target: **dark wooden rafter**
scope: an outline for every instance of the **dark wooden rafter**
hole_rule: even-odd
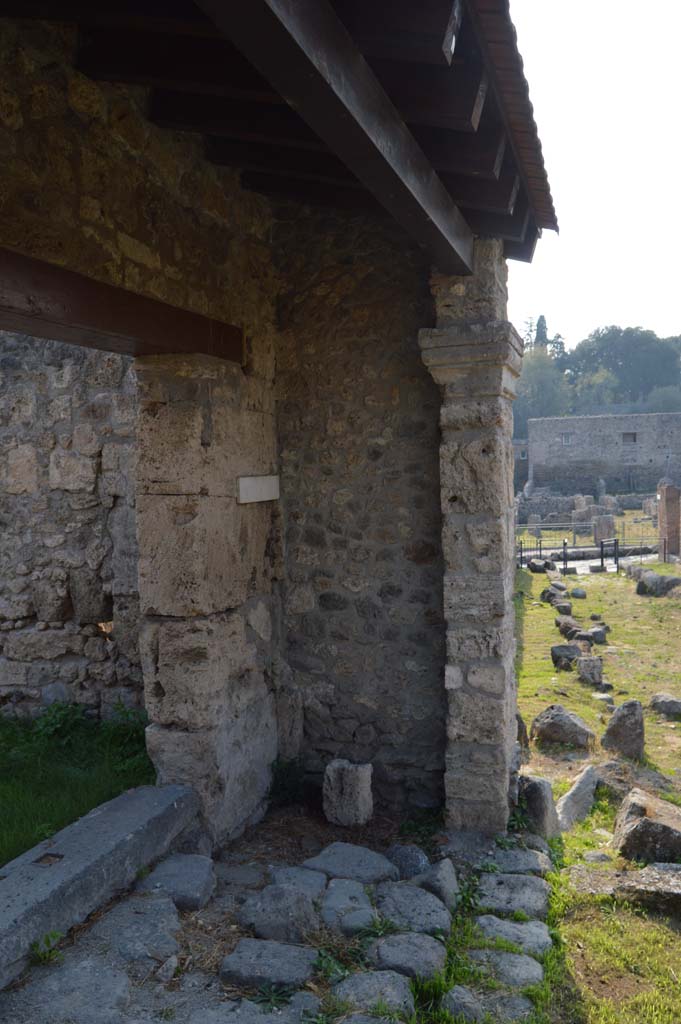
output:
[[[245,188],[351,209],[379,209],[373,196],[446,268],[463,273],[473,234],[503,237],[509,258],[530,259],[542,226],[557,227],[507,0],[251,0],[4,0],[0,0],[0,15],[75,22],[80,30],[79,68],[91,78],[142,85],[150,88],[149,118],[161,127],[203,134],[207,159],[241,169]]]
[[[244,346],[242,329],[87,277],[5,249],[0,249],[0,329],[24,332],[32,336],[58,340],[82,347],[115,352],[130,356],[182,354],[202,354],[242,363]]]
[[[380,201],[411,236],[429,249],[440,268],[453,273],[469,273],[472,265],[473,234],[434,171],[327,0],[249,0],[249,4],[237,5],[227,0],[200,0],[199,6],[232,41]]]
[[[464,0],[422,0],[415,20],[413,0],[392,0],[389,6],[368,3],[364,0],[333,0],[334,8],[364,55],[425,64],[447,65],[452,63],[463,20]]]

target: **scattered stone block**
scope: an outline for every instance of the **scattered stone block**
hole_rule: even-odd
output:
[[[327,847],[319,854],[303,862],[304,867],[323,872],[329,877],[354,879],[365,884],[371,884],[387,880],[398,880],[399,874],[396,865],[382,855],[364,847],[342,842],[334,842]]]
[[[438,898],[447,908],[451,909],[455,907],[459,892],[459,886],[456,871],[452,862],[449,858],[445,858],[431,867],[425,872],[412,878],[412,884],[428,891]]]
[[[451,1014],[454,1019],[475,1023],[492,1020],[501,1024],[509,1024],[526,1020],[533,1013],[534,1007],[530,1000],[521,995],[511,995],[499,992],[476,992],[464,986],[455,986],[442,998],[442,1008]]]
[[[570,789],[564,796],[560,798],[556,806],[556,810],[561,830],[568,831],[579,821],[584,820],[592,808],[596,789],[599,780],[597,771],[592,765],[588,765],[578,776]]]
[[[530,827],[536,834],[547,839],[554,838],[560,835],[560,828],[555,807],[551,785],[547,780],[534,776],[528,776],[520,775],[519,780],[519,798],[524,807]]]
[[[530,985],[540,984],[543,979],[543,968],[536,960],[527,955],[495,950],[470,950],[469,957],[476,962],[499,982],[513,988],[523,988]]]
[[[603,661],[600,656],[581,656],[576,659],[575,666],[580,681],[588,685],[596,686],[600,686],[602,682]]]
[[[429,858],[419,847],[413,844],[393,844],[386,852],[386,856],[397,866],[401,880],[407,880],[428,870],[430,866]]]
[[[593,642],[598,645],[605,645],[607,642],[607,630],[602,625],[597,627],[592,627],[587,631]]]
[[[554,606],[557,612],[561,615],[568,616],[572,616],[572,606],[571,602],[567,601],[558,601],[554,602]]]
[[[375,912],[363,885],[359,882],[348,879],[331,879],[321,904],[321,917],[325,925],[332,929],[339,930],[345,934],[354,934],[370,926],[374,920]]]
[[[592,699],[600,703],[604,712],[607,713],[612,713],[615,708],[615,702],[611,693],[601,692],[591,694]]]
[[[630,700],[625,702],[616,709],[601,740],[601,745],[606,749],[632,760],[641,761],[644,756],[645,732],[642,706],[639,701]]]
[[[304,892],[313,900],[321,896],[327,885],[327,876],[321,872],[299,867],[280,867],[271,869],[272,883],[279,885],[289,886]]]
[[[624,873],[618,879],[616,890],[618,895],[662,913],[676,915],[681,911],[681,863],[654,863],[643,869]]]
[[[446,949],[444,943],[428,935],[420,933],[405,933],[383,937],[372,944],[367,951],[367,959],[379,970],[390,970],[414,978],[428,978],[438,973],[445,967]]]
[[[165,895],[172,899],[178,909],[187,911],[198,910],[206,905],[214,893],[216,886],[216,877],[213,862],[211,858],[195,854],[173,854],[157,865],[149,875],[138,883],[137,891]]]
[[[409,982],[405,976],[392,970],[355,973],[334,986],[333,993],[337,999],[361,1010],[370,1010],[378,1004],[382,1004],[395,1013],[411,1015],[414,1011],[414,1002]]]
[[[559,670],[568,671],[572,671],[574,664],[578,658],[582,656],[584,652],[577,644],[559,644],[551,646],[551,656],[554,667]]]
[[[583,600],[587,598],[587,593],[585,589],[580,587],[576,587],[571,590],[570,595],[573,599]]]
[[[258,938],[276,940],[282,942],[303,942],[306,936],[319,930],[320,919],[309,896],[304,892],[286,885],[269,885],[260,892],[249,894],[236,916],[241,924],[252,929]]]
[[[643,572],[637,583],[636,590],[636,595],[659,597],[665,596],[672,590],[681,585],[681,578],[667,575],[660,575],[650,570]]]
[[[266,984],[285,986],[300,986],[306,983],[313,974],[317,951],[311,948],[274,941],[248,938],[241,940],[234,951],[223,959],[220,971],[221,980],[227,984],[245,988],[258,988]]]
[[[576,713],[569,711],[559,704],[553,704],[548,707],[535,718],[532,723],[530,733],[531,738],[545,744],[558,744],[569,745],[579,749],[591,749],[595,742],[595,735],[585,722]]]
[[[258,889],[263,887],[269,879],[269,869],[264,865],[256,862],[231,864],[218,862],[215,867],[219,882],[224,885]]]
[[[499,873],[499,874],[481,874],[478,892],[480,907],[490,914],[511,914],[520,910],[530,918],[546,919],[550,888],[544,880],[535,876],[529,876]]]
[[[329,822],[343,826],[365,825],[373,816],[372,777],[373,768],[371,764],[356,765],[346,760],[338,759],[327,764],[324,776],[323,791],[324,814]]]
[[[486,938],[493,940],[499,939],[512,943],[528,954],[541,956],[552,947],[552,940],[547,925],[540,921],[516,922],[499,918],[493,915],[480,915],[476,920],[476,924]]]
[[[398,927],[407,931],[432,934],[440,932],[448,933],[451,927],[451,915],[444,903],[430,892],[411,884],[386,882],[379,885],[376,891],[376,903],[379,913]]]
[[[650,708],[656,712],[670,718],[681,718],[681,699],[666,693],[657,693],[651,699],[650,704]]]
[[[626,859],[647,862],[681,862],[681,809],[640,789],[633,789],[623,800],[616,818],[613,844]]]

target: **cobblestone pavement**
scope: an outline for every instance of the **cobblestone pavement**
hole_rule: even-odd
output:
[[[526,1020],[533,1008],[522,990],[543,980],[542,957],[551,945],[546,919],[549,887],[542,877],[549,864],[546,845],[535,836],[518,850],[509,838],[498,845],[487,837],[458,835],[442,851],[451,855],[431,864],[423,852],[412,846],[391,846],[387,856],[363,846],[338,841],[298,864],[260,864],[231,851],[216,861],[204,856],[175,854],[163,861],[129,893],[81,928],[53,961],[33,967],[18,987],[0,994],[0,1020],[13,1024],[155,1024],[159,1021],[195,1024],[297,1024],[340,1016],[354,1024],[414,1014],[415,979],[444,975],[449,930],[461,926],[455,912],[473,868],[479,880],[475,937],[469,955],[478,982],[453,986],[442,996],[442,1008],[466,1021],[480,1021],[488,1014],[498,1021]]]

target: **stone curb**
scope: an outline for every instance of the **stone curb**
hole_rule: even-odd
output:
[[[197,816],[199,799],[191,788],[171,784],[164,787],[148,786],[129,791],[98,807],[48,840],[44,841],[0,869],[0,990],[17,977],[25,967],[32,943],[39,941],[49,932],[66,933],[114,896],[132,885],[139,871],[166,853],[174,840]]]

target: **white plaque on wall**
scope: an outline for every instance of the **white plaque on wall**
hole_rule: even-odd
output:
[[[266,475],[264,476],[247,476],[238,478],[238,503],[243,504],[248,503],[278,500],[280,495],[279,475]]]

